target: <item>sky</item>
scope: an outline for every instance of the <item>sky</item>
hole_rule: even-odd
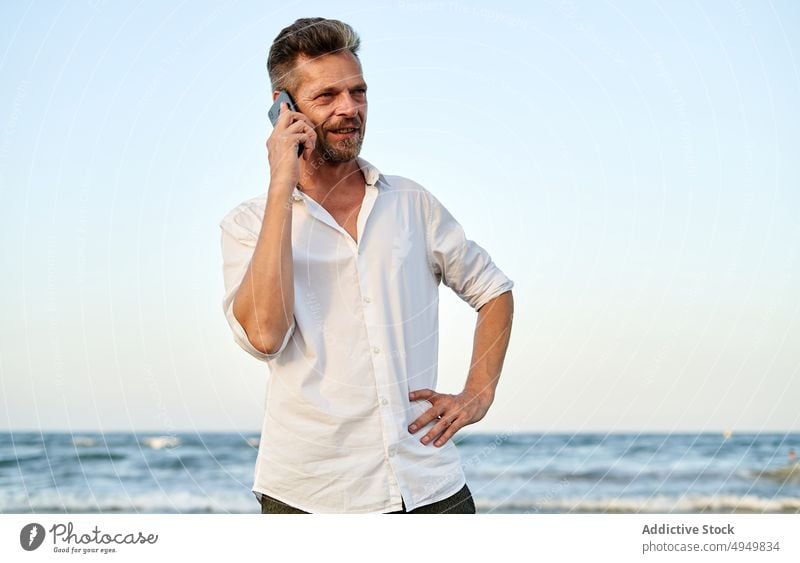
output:
[[[800,4],[792,1],[569,1],[507,2],[429,1],[365,2],[94,2],[0,2],[0,312],[0,428],[59,431],[259,431],[269,368],[237,347],[224,317],[219,221],[237,203],[266,192],[269,175],[265,146],[271,91],[266,70],[267,51],[278,31],[300,17],[320,16],[348,21],[363,39],[360,56],[369,90],[369,112],[362,156],[386,173],[410,177],[434,193],[514,283],[514,327],[495,400],[485,419],[461,431],[587,432],[743,432],[800,431],[800,170]],[[439,392],[458,393],[466,380],[477,314],[448,288],[441,285]]]

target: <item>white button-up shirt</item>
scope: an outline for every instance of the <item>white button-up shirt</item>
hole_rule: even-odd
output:
[[[408,511],[447,498],[465,485],[465,477],[457,448],[451,439],[441,448],[419,442],[436,420],[411,435],[406,427],[432,405],[428,400],[408,401],[409,390],[436,388],[438,355],[438,286],[441,280],[475,310],[514,286],[481,246],[466,238],[462,227],[429,191],[407,178],[383,175],[361,157],[357,161],[366,181],[366,191],[357,220],[357,243],[316,200],[295,188],[292,200],[292,244],[294,275],[294,316],[281,345],[274,354],[264,354],[253,347],[232,311],[234,297],[248,266],[261,229],[267,194],[242,202],[221,221],[225,296],[222,304],[235,340],[244,350],[269,365],[266,406],[252,490],[259,501],[263,493],[305,511],[316,513],[381,513],[401,510],[403,500]]]

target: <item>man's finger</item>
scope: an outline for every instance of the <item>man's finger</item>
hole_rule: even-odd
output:
[[[412,434],[432,421],[438,419],[441,413],[441,407],[434,406],[427,410],[421,415],[409,426],[408,430]]]
[[[281,104],[281,110],[279,114],[278,120],[276,123],[276,127],[279,125],[284,128],[301,121],[305,123],[313,129],[315,126],[308,116],[300,112],[290,110],[284,101]]]
[[[457,413],[456,415],[443,416],[435,426],[429,430],[429,431],[421,440],[422,444],[427,444],[431,442],[446,431],[458,417]]]
[[[294,113],[290,110],[285,102],[281,102],[280,107],[279,115],[278,119],[276,123],[276,129],[279,125],[284,128],[293,123],[293,118],[290,116]]]
[[[303,157],[307,162],[311,157],[311,155],[316,143],[316,133],[311,129],[308,137],[304,145],[304,150]]]
[[[434,443],[435,447],[440,447],[444,445],[454,434],[464,426],[464,423],[462,417],[458,417],[452,422],[441,436]]]
[[[436,393],[430,389],[423,388],[409,392],[409,399],[411,400],[428,399]]]

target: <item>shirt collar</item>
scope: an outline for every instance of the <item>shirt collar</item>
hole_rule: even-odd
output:
[[[380,188],[381,184],[380,180],[381,174],[377,167],[376,167],[361,157],[357,157],[356,161],[366,180],[366,187]],[[296,185],[293,190],[293,201],[302,201],[303,197],[304,197],[302,192]]]
[[[357,162],[366,180],[366,185],[369,186],[379,187],[378,182],[381,175],[380,171],[373,165],[361,157],[357,157]]]

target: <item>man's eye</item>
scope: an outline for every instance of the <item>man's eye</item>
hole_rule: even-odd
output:
[[[319,97],[332,97],[332,93],[323,93],[319,95],[321,96]]]

